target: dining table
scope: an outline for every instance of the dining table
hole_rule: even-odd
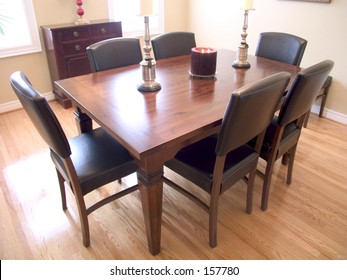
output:
[[[191,64],[191,55],[185,55],[163,59],[156,61],[156,80],[161,84],[161,89],[153,92],[141,92],[136,88],[141,81],[141,66],[137,64],[78,76],[56,81],[55,84],[60,91],[71,100],[75,108],[75,115],[80,133],[90,130],[94,121],[126,148],[138,164],[137,176],[139,187],[149,251],[153,255],[160,253],[161,245],[161,235],[163,192],[163,175],[165,162],[173,158],[178,151],[184,147],[219,131],[224,114],[232,93],[240,87],[276,73],[284,71],[290,73],[292,78],[300,71],[299,67],[251,55],[247,56],[251,68],[235,68],[231,65],[236,58],[236,52],[225,49],[218,49],[216,71],[214,76],[202,77],[192,76],[190,72]]]

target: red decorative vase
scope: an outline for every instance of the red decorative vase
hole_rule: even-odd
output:
[[[84,10],[81,8],[79,8],[77,9],[77,13],[79,16],[83,16],[84,14]]]
[[[76,12],[79,17],[77,21],[76,20],[75,24],[86,24],[90,22],[84,18],[83,19],[84,11],[82,7],[83,3],[83,1],[81,0],[76,0],[76,3],[78,7],[76,11]]]

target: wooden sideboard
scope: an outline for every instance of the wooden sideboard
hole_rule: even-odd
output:
[[[105,20],[100,20],[98,21],[91,21],[89,24],[77,25],[73,23],[53,25],[45,26],[41,26],[43,36],[54,94],[59,103],[65,108],[71,107],[71,101],[54,85],[54,81],[76,76],[86,74],[91,72],[89,61],[86,52],[86,47],[93,43],[106,39],[122,36],[122,31],[121,22],[116,22]]]

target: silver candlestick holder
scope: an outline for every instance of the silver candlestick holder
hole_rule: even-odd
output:
[[[143,49],[145,54],[144,58],[140,63],[142,71],[142,79],[141,83],[137,86],[138,91],[149,92],[156,91],[160,89],[161,89],[161,87],[160,83],[156,82],[156,70],[155,72],[156,63],[155,59],[151,57],[151,46],[150,42],[149,21],[149,17],[145,15],[144,20],[145,25],[144,44]]]
[[[236,68],[250,68],[250,64],[247,60],[248,56],[248,47],[249,47],[246,41],[248,24],[248,14],[249,10],[244,10],[244,17],[243,30],[241,34],[241,42],[238,48],[237,55],[237,59],[233,62],[232,66]]]

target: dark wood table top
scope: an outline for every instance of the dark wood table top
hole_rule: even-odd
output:
[[[246,84],[281,71],[288,71],[294,75],[300,68],[293,66],[252,56],[248,59],[251,65],[251,69],[234,69],[231,65],[235,57],[235,52],[226,50],[218,50],[217,59],[217,75],[215,80],[205,80],[193,79],[189,77],[190,63],[190,56],[181,56],[157,61],[157,81],[161,83],[162,89],[157,92],[141,93],[137,90],[137,85],[141,79],[141,67],[137,65],[88,74],[55,82],[73,102],[119,141],[138,159],[144,154],[156,149],[164,148],[177,139],[193,133],[205,127],[219,125],[231,95],[233,91]]]
[[[138,179],[149,249],[153,255],[160,253],[163,183],[164,162],[171,158],[183,147],[218,131],[232,92],[244,85],[273,74],[283,71],[291,73],[293,78],[300,69],[298,67],[249,55],[250,69],[236,69],[231,66],[236,56],[235,52],[227,50],[217,50],[217,74],[216,79],[203,80],[199,79],[192,79],[189,74],[191,60],[189,55],[170,58],[157,61],[156,69],[157,81],[161,83],[161,91],[146,93],[140,93],[136,88],[141,79],[141,70],[140,65],[134,65],[61,80],[56,82],[57,87],[67,96],[78,109],[78,113],[82,111],[95,121],[124,146],[132,155],[136,159],[139,166]],[[78,121],[87,118],[83,117],[77,117]]]

